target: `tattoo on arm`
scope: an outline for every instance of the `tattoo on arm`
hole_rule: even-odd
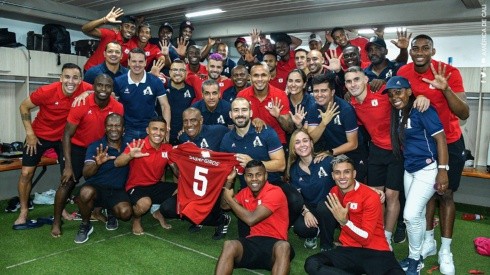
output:
[[[21,119],[25,121],[31,121],[31,114],[29,113],[24,113],[26,114],[21,114]]]

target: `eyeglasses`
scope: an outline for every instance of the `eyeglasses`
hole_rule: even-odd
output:
[[[171,69],[170,70],[170,71],[175,73],[178,72],[183,72],[181,73],[186,72],[186,69],[180,68],[182,69],[173,68]]]

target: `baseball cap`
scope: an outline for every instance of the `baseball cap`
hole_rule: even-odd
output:
[[[370,45],[374,44],[380,47],[386,48],[386,44],[384,40],[384,39],[378,37],[378,36],[374,36],[370,38],[368,43],[365,46],[365,50],[368,51],[368,49],[370,46]]]
[[[386,84],[385,88],[382,93],[382,94],[386,94],[387,93],[389,89],[393,89],[410,88],[410,84],[408,80],[407,79],[400,76],[393,76],[395,77],[391,77]]]
[[[168,22],[163,23],[161,26],[160,24],[159,33],[163,28],[167,28],[173,33],[174,31],[172,25]]]
[[[309,40],[308,43],[313,42],[311,41],[316,41],[321,43],[321,39],[320,36],[316,35],[318,34],[313,33],[309,36]]]
[[[191,30],[194,30],[194,26],[193,25],[190,21],[186,20],[188,21],[183,21],[180,25],[180,30],[181,30],[187,27],[191,28]]]
[[[234,44],[236,48],[237,46],[238,43],[246,44],[246,39],[242,37],[238,37],[235,41]]]

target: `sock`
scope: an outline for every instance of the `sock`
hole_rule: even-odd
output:
[[[440,251],[447,250],[447,251],[451,251],[450,247],[452,240],[453,239],[449,238],[441,237],[441,244]]]
[[[430,230],[425,231],[425,236],[424,240],[426,241],[433,240],[434,238],[434,229]]]
[[[385,236],[388,241],[388,243],[391,243],[392,234],[393,233],[385,230],[385,232],[384,230]]]

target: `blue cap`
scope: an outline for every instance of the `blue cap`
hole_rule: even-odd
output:
[[[391,77],[386,84],[385,88],[382,93],[384,94],[388,92],[389,89],[393,89],[410,88],[410,84],[408,80],[400,76],[393,76],[395,77]]]

